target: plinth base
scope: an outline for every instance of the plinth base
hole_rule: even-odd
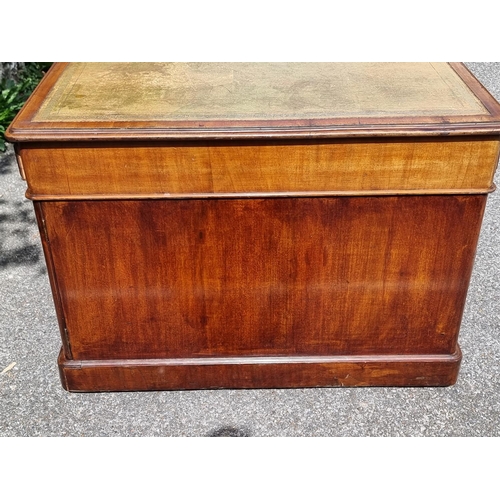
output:
[[[58,361],[63,388],[72,392],[167,390],[258,388],[354,387],[359,386],[446,386],[456,383],[461,359],[461,352],[459,348],[453,355],[393,355],[345,356],[253,357],[197,358],[171,359],[91,360],[78,361],[66,359],[61,351]]]

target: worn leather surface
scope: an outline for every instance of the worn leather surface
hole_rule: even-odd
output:
[[[38,122],[90,121],[191,120],[235,120],[332,118],[353,117],[485,115],[487,111],[447,63],[72,63],[66,69],[35,117]]]

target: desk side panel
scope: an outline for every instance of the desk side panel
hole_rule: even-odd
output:
[[[138,359],[228,356],[362,355],[375,354],[451,354],[457,349],[457,339],[486,197],[482,196],[439,196],[235,199],[231,200],[175,200],[42,202],[43,212],[73,359]]]

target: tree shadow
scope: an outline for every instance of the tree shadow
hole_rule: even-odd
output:
[[[13,169],[15,161],[14,156],[15,156],[12,147],[7,146],[7,149],[4,153],[0,153],[0,175],[5,175],[11,173]]]
[[[34,211],[30,202],[26,200],[13,201],[2,192],[0,196],[0,269],[10,266],[35,265],[41,262],[42,254]],[[0,175],[14,174],[14,170],[16,163],[15,156],[12,145],[8,145],[6,152],[0,155]],[[46,267],[42,263],[42,268]]]
[[[13,202],[0,198],[0,269],[10,266],[29,265],[35,265],[40,262],[42,253],[37,230],[36,221],[33,210],[27,203],[20,201]]]

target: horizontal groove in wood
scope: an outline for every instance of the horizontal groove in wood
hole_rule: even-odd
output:
[[[406,356],[350,356],[306,357],[301,360],[294,358],[253,358],[197,360],[188,359],[180,360],[153,359],[149,360],[97,360],[78,362],[66,360],[61,350],[59,358],[59,370],[64,389],[75,392],[94,391],[167,390],[234,388],[269,388],[385,386],[448,386],[456,382],[462,355],[458,346],[452,355]]]
[[[328,356],[258,356],[187,358],[135,359],[114,359],[92,360],[65,360],[65,367],[73,369],[80,369],[88,367],[139,366],[154,366],[209,365],[268,364],[335,363],[352,363],[385,362],[425,362],[429,363],[442,362],[455,362],[461,360],[461,354],[458,350],[454,353],[450,354],[410,355],[350,355]]]
[[[177,141],[181,139],[191,143],[200,140],[231,140],[330,139],[383,137],[387,138],[420,137],[424,138],[498,135],[500,131],[500,122],[487,123],[481,121],[481,117],[466,117],[473,121],[469,123],[455,123],[451,122],[407,124],[368,124],[364,126],[349,125],[323,126],[304,126],[295,128],[282,126],[270,127],[255,127],[205,129],[201,128],[191,129],[174,129],[148,128],[145,123],[144,128],[135,128],[131,131],[123,128],[109,128],[99,127],[83,129],[76,128],[80,124],[73,124],[74,128],[26,129],[9,128],[8,140],[13,143],[34,142],[42,142],[49,143],[54,141],[70,143],[76,141],[84,141],[88,143],[96,143],[103,141],[133,142],[147,140],[154,141]]]
[[[278,198],[296,197],[300,198],[315,197],[380,196],[401,196],[424,195],[467,195],[490,194],[496,190],[496,185],[493,184],[489,189],[475,189],[461,190],[445,189],[437,190],[377,191],[320,191],[298,192],[271,192],[267,193],[263,192],[247,193],[196,193],[176,194],[154,193],[143,195],[132,195],[110,194],[95,195],[91,194],[83,195],[35,195],[27,191],[25,197],[34,201],[51,201],[80,200],[84,201],[113,200],[158,199],[158,200],[177,199],[195,199],[224,198],[230,199],[235,198]]]
[[[193,144],[152,145],[151,143],[94,145],[72,144],[52,146],[31,144],[20,147],[20,154],[24,165],[30,194],[35,199],[44,196],[105,196],[120,195],[124,197],[146,195],[190,195],[194,193],[272,193],[384,191],[400,192],[417,190],[430,191],[456,190],[461,191],[487,190],[491,187],[499,150],[498,136],[465,139],[394,141],[375,140],[359,141],[299,142],[273,141],[222,143],[208,142]]]

